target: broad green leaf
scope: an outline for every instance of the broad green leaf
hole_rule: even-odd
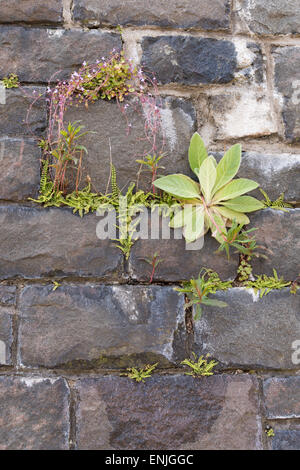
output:
[[[202,164],[198,175],[201,187],[201,189],[205,197],[207,204],[211,201],[212,188],[213,189],[216,179],[216,170],[215,166],[211,157],[208,157]]]
[[[210,306],[221,307],[227,307],[228,305],[228,304],[222,301],[216,300],[218,299],[203,298],[202,300],[202,304]]]
[[[225,227],[225,222],[221,215],[218,211],[218,207],[213,208],[215,209],[209,211],[210,215],[210,217],[209,221],[211,229],[212,235],[220,244],[224,241],[222,233],[223,234],[227,234],[226,225]]]
[[[176,197],[190,199],[199,197],[199,185],[194,181],[190,178],[184,175],[180,174],[174,174],[172,175],[164,176],[154,181],[154,185],[158,188]]]
[[[184,224],[184,210],[182,209],[174,215],[173,219],[170,221],[169,226],[174,229],[182,227]]]
[[[190,166],[193,172],[197,175],[196,170],[197,168],[199,170],[204,160],[207,158],[208,154],[203,141],[199,134],[195,132],[192,137],[190,143],[188,155],[189,155],[189,160]]]
[[[187,204],[184,208],[184,236],[187,242],[190,243],[196,240],[203,234],[204,226],[204,211],[203,207],[187,206]]]
[[[258,210],[260,210],[264,208],[264,204],[260,201],[250,196],[240,196],[225,202],[221,202],[225,207],[239,212],[252,212]]]
[[[250,221],[248,217],[244,214],[240,212],[227,208],[229,207],[224,207],[218,206],[218,212],[223,216],[232,221],[234,220],[239,224],[247,225]]]
[[[239,169],[241,160],[241,144],[236,144],[229,149],[222,158],[217,166],[217,175],[215,185],[213,192],[214,194],[227,183],[232,180],[237,173]]]
[[[224,201],[235,198],[243,194],[253,190],[257,188],[259,184],[252,180],[244,178],[240,178],[230,182],[216,193],[213,198],[215,203],[220,201]]]

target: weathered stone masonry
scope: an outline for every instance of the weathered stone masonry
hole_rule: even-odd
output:
[[[63,208],[44,209],[27,201],[38,194],[40,175],[40,152],[32,135],[43,135],[48,124],[46,103],[38,100],[29,114],[29,128],[25,122],[30,101],[22,91],[41,93],[57,70],[65,78],[85,60],[93,61],[118,49],[156,75],[162,98],[162,121],[166,133],[167,173],[189,172],[186,155],[189,139],[197,129],[217,158],[231,143],[242,142],[244,152],[239,176],[254,178],[274,200],[284,191],[286,200],[299,203],[300,129],[300,0],[265,0],[171,0],[167,2],[138,0],[2,0],[0,14],[0,78],[16,72],[23,88],[5,91],[5,101],[0,107],[0,449],[300,449],[300,368],[292,359],[293,343],[300,340],[300,295],[291,295],[288,288],[268,294],[260,300],[252,291],[236,288],[215,295],[229,304],[225,309],[204,308],[203,318],[192,327],[184,313],[183,300],[173,289],[180,281],[197,275],[202,265],[215,269],[223,279],[234,279],[239,261],[236,254],[229,260],[214,253],[218,245],[208,236],[201,252],[186,251],[183,240],[141,240],[136,243],[127,262],[113,243],[96,239],[97,216],[91,214],[82,218]],[[99,191],[104,190],[108,177],[110,136],[120,187],[136,176],[133,154],[145,151],[139,139],[143,123],[133,114],[130,137],[116,103],[100,101],[86,109],[69,110],[68,120],[81,119],[88,129],[102,132],[85,137],[89,152],[87,169]],[[271,273],[273,268],[287,280],[294,280],[299,273],[300,235],[300,208],[296,205],[288,213],[268,209],[250,217],[258,242],[273,251],[269,259],[253,262],[254,274]],[[209,354],[219,362],[216,375],[198,380],[185,376],[180,362],[192,352]],[[119,374],[125,368],[159,361],[159,370],[144,384],[138,384]],[[142,260],[158,250],[165,261],[158,267],[153,284],[149,285],[150,267]],[[264,431],[268,425],[273,427],[276,436],[269,439]],[[62,284],[53,292],[53,279]]]

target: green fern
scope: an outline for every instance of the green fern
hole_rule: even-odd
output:
[[[291,285],[291,282],[286,282],[283,278],[279,278],[276,270],[273,268],[273,276],[268,276],[265,274],[256,276],[256,281],[248,281],[244,284],[246,288],[253,288],[255,292],[259,292],[261,298],[266,295],[273,290],[283,289],[284,288]]]
[[[190,359],[186,359],[180,363],[183,365],[186,365],[192,369],[192,372],[186,372],[185,375],[189,375],[195,377],[205,376],[209,376],[213,375],[213,368],[219,363],[213,360],[209,361],[208,360],[209,354],[206,355],[206,359],[205,360],[203,355],[202,355],[197,359],[196,353],[192,352],[192,353],[194,360]]]
[[[265,207],[267,208],[271,208],[276,210],[280,210],[285,212],[289,211],[285,208],[292,208],[292,205],[285,202],[284,199],[284,193],[281,193],[279,197],[274,201],[271,201],[271,200],[267,194],[263,189],[259,188],[265,199],[266,200],[262,201]]]
[[[145,382],[145,378],[150,378],[154,369],[157,367],[158,363],[151,365],[147,365],[140,369],[139,370],[135,368],[129,368],[127,369],[128,373],[125,373],[121,374],[139,382]]]
[[[111,165],[111,181],[112,197],[115,199],[119,197],[120,191],[117,184],[116,169],[114,165],[112,163]]]

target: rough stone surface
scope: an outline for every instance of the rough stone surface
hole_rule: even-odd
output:
[[[266,413],[267,418],[300,418],[300,377],[294,376],[289,377],[273,377],[264,381],[264,385],[263,386],[265,399]]]
[[[275,86],[279,96],[279,104],[281,108],[281,113],[284,129],[284,136],[287,141],[291,143],[295,143],[300,142],[300,68],[295,64],[299,64],[300,58],[300,47],[273,47],[273,53],[275,64]]]
[[[2,376],[0,379],[0,400],[2,405],[0,411],[0,450],[64,450],[68,449],[68,437],[69,431],[68,418],[68,407],[69,395],[68,388],[65,381],[59,378],[55,379],[24,377],[8,377]]]
[[[215,135],[218,140],[231,139],[238,139],[249,136],[256,137],[271,135],[277,131],[276,123],[271,111],[271,105],[267,95],[265,87],[248,87],[235,90],[213,94],[209,98],[210,111],[214,124],[214,131]]]
[[[230,5],[228,0],[212,0],[208,2],[205,0],[196,0],[192,2],[189,0],[172,0],[166,4],[158,0],[144,1],[128,0],[122,3],[118,0],[106,0],[99,2],[99,0],[74,0],[73,16],[75,20],[80,21],[84,24],[93,25],[114,25],[135,26],[150,25],[164,27],[187,28],[192,28],[208,30],[227,30],[230,26]]]
[[[111,450],[120,449],[153,450],[174,449],[179,450],[218,449],[261,449],[261,431],[257,416],[258,410],[257,387],[256,380],[248,376],[228,376],[220,375],[196,380],[192,377],[178,376],[153,377],[144,384],[138,384],[126,378],[109,377],[81,379],[77,384],[77,389],[80,395],[80,403],[77,411],[78,445],[79,449],[102,449]]]
[[[187,85],[222,83],[227,83],[233,80],[237,65],[237,55],[235,47],[232,42],[225,40],[220,40],[209,38],[198,38],[187,36],[160,36],[156,37],[145,37],[142,42],[142,51],[143,49],[142,64],[146,70],[155,75],[159,83],[165,84],[172,83]]]
[[[0,285],[0,304],[6,306],[14,306],[16,302],[16,286],[14,286]]]
[[[36,135],[40,135],[42,131],[46,128],[47,122],[47,117],[46,104],[44,98],[37,99],[38,96],[45,94],[45,88],[41,87],[24,87],[20,88],[5,89],[5,103],[0,103],[1,135],[28,135],[32,136]]]
[[[40,365],[50,367],[78,361],[91,361],[95,365],[101,365],[100,357],[137,355],[150,353],[150,358],[155,356],[165,362],[174,359],[173,341],[175,333],[180,323],[184,323],[183,299],[179,297],[172,287],[114,286],[93,285],[77,286],[61,286],[53,293],[53,286],[34,286],[26,287],[21,294],[20,305],[21,322],[19,335],[20,339],[19,357],[22,364],[34,366]],[[102,365],[109,365],[106,361]]]
[[[25,200],[29,197],[36,197],[38,193],[40,181],[40,163],[41,153],[35,141],[27,139],[7,138],[0,138],[0,199],[9,200]]]
[[[250,215],[251,226],[256,227],[255,236],[258,245],[262,245],[271,251],[267,252],[268,259],[258,258],[252,260],[253,270],[254,274],[261,274],[265,273],[269,275],[273,275],[273,269],[276,269],[278,275],[282,276],[287,280],[294,280],[299,274],[300,238],[300,208],[296,209],[291,209],[287,212],[283,212],[278,210],[267,209]]]
[[[300,18],[299,0],[274,0],[270,1],[262,0],[237,0],[236,9],[243,24],[240,26],[245,32],[250,31],[260,35],[294,34],[300,32],[299,24]]]
[[[132,248],[129,260],[129,272],[132,278],[139,281],[149,281],[151,274],[152,268],[145,260],[153,257],[154,253],[158,253],[160,262],[155,271],[154,279],[157,281],[163,281],[176,282],[197,277],[202,267],[208,267],[216,271],[222,279],[235,279],[238,265],[238,256],[233,254],[229,261],[223,253],[216,254],[219,245],[209,234],[205,236],[203,248],[196,250],[191,250],[189,245],[187,245],[181,233],[181,239],[174,239],[174,230],[170,229],[172,239],[166,240],[162,239],[162,235],[159,240],[151,239],[145,240],[141,239],[137,241]],[[168,225],[168,219],[164,219],[164,224]],[[181,232],[176,229],[176,234]],[[149,234],[151,233],[149,227]]]
[[[292,342],[300,338],[300,293],[295,295],[291,294],[288,288],[283,290],[273,291],[260,299],[253,291],[240,288],[236,288],[223,292],[218,292],[212,297],[226,302],[228,306],[224,308],[220,308],[204,306],[201,320],[195,323],[195,343],[194,350],[202,354],[210,353],[217,361],[226,366],[246,367],[253,368],[290,369],[298,369],[298,365],[293,364],[292,357]]]
[[[12,321],[11,312],[8,311],[8,309],[0,306],[0,365],[11,365],[11,356],[12,334]]]
[[[1,0],[0,22],[5,23],[10,23],[25,22],[34,23],[38,22],[46,24],[53,23],[61,23],[63,18],[62,15],[63,11],[62,0],[51,0],[46,2],[43,0]]]
[[[237,177],[249,178],[259,183],[262,189],[267,193],[271,200],[276,200],[283,191],[286,200],[300,200],[300,189],[299,185],[300,175],[300,154],[265,154],[253,152],[246,152],[242,154],[241,166]],[[256,196],[260,199],[263,199],[261,192],[257,190],[250,194]]]
[[[10,73],[16,73],[21,81],[30,82],[44,82],[48,83],[50,79],[67,78],[73,70],[76,70],[85,61],[92,63],[103,56],[108,56],[115,47],[116,51],[121,49],[121,42],[120,35],[115,33],[105,32],[98,30],[84,31],[80,30],[46,29],[2,26],[0,29],[0,77],[5,76],[7,72],[7,64],[10,63]]]
[[[187,155],[190,138],[196,129],[196,112],[191,101],[172,97],[167,97],[157,101],[160,112],[163,134],[159,133],[156,138],[156,149],[153,148],[153,138],[146,139],[145,128],[147,116],[147,106],[142,106],[140,102],[131,99],[126,101],[124,106],[129,105],[124,114],[117,103],[100,100],[89,106],[88,111],[83,105],[78,108],[73,107],[66,113],[65,122],[79,119],[86,129],[97,133],[86,135],[82,141],[89,153],[84,166],[84,173],[90,175],[92,179],[93,187],[100,191],[104,192],[109,178],[110,168],[110,144],[112,160],[117,170],[117,181],[120,188],[124,187],[132,181],[137,181],[137,174],[141,166],[135,161],[150,153],[159,153],[163,152],[167,154],[160,163],[166,170],[159,170],[159,174],[166,173],[181,172],[186,173],[188,169],[188,160]],[[151,173],[143,167],[139,179],[139,187],[149,191],[151,184]]]
[[[300,444],[300,429],[283,430],[279,430],[275,428],[275,435],[272,439],[272,444],[271,446],[272,450],[298,450],[299,452]]]
[[[113,242],[106,240],[99,240],[96,235],[96,227],[99,220],[94,213],[81,218],[68,209],[50,209],[20,206],[1,206],[0,211],[1,242],[0,255],[0,279],[16,277],[32,278],[48,276],[95,276],[103,278],[116,279],[121,269],[122,259],[120,250],[113,246]]]

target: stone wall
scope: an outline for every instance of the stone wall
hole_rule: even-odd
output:
[[[184,313],[184,300],[172,289],[181,281],[197,275],[202,266],[214,268],[223,279],[234,279],[239,262],[237,254],[228,261],[215,253],[217,244],[208,236],[201,252],[186,251],[183,240],[138,240],[127,263],[112,241],[99,241],[96,236],[97,217],[91,214],[81,218],[65,208],[44,209],[27,200],[38,193],[40,177],[40,152],[32,135],[42,135],[47,127],[47,105],[41,100],[32,105],[29,128],[25,122],[32,92],[42,93],[55,72],[66,77],[85,60],[96,60],[116,49],[155,74],[162,99],[162,120],[166,132],[167,172],[187,172],[187,146],[195,129],[217,155],[234,142],[242,142],[244,152],[239,175],[256,179],[273,199],[284,191],[287,201],[299,201],[300,127],[300,0],[170,0],[166,2],[155,0],[0,0],[0,78],[16,72],[23,88],[6,90],[0,106],[0,280],[0,449],[300,449],[300,369],[295,343],[300,341],[300,295],[291,295],[288,289],[273,291],[261,299],[252,292],[237,287],[216,295],[229,304],[226,309],[205,308],[202,319],[195,324]],[[102,131],[88,141],[89,150],[88,169],[100,191],[106,186],[109,157],[109,136],[121,185],[133,178],[136,172],[134,153],[139,145],[141,126],[138,116],[132,116],[132,132],[129,138],[116,104],[100,101],[86,113],[81,109],[73,111],[73,119],[83,119],[88,127]],[[296,205],[288,213],[267,209],[251,217],[252,225],[258,227],[257,241],[273,251],[269,259],[254,262],[254,274],[271,273],[273,268],[289,282],[299,275],[300,233],[300,210]],[[180,362],[192,353],[208,353],[219,362],[216,375],[197,380],[186,376]],[[158,371],[142,385],[119,375],[126,368],[159,361]],[[149,285],[150,267],[142,260],[158,250],[165,261],[158,267],[153,284]],[[264,431],[270,425],[276,434],[269,439]],[[53,280],[62,285],[53,291]]]

